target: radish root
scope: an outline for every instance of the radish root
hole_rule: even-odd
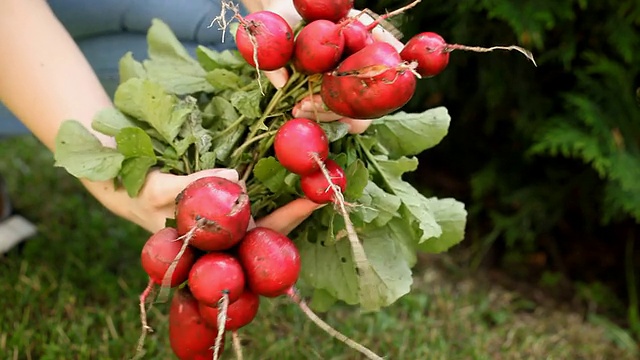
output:
[[[242,347],[239,334],[237,330],[233,330],[235,331],[232,331],[232,342],[235,354],[237,360],[243,360],[243,356]]]
[[[351,348],[365,355],[368,359],[377,360],[383,360],[383,358],[376,354],[371,350],[348,337],[332,327],[315,314],[309,307],[306,302],[299,295],[293,287],[287,293],[288,297],[297,304],[306,316],[320,328],[334,338],[344,343]]]
[[[387,19],[400,14],[416,6],[422,0],[415,0],[415,1],[407,5],[392,11],[388,12],[383,15],[374,15],[369,11],[366,13],[375,18],[375,19],[371,24],[367,25],[367,30],[372,31],[376,26],[381,25],[383,28],[391,33],[398,39],[402,38],[402,33],[392,25],[388,23]]]
[[[537,67],[537,64],[531,51],[518,46],[513,45],[509,46],[495,46],[487,48],[475,46],[469,46],[457,44],[447,44],[442,51],[445,52],[451,52],[455,50],[460,50],[478,52],[491,52],[495,50],[505,50],[509,51],[513,50],[517,51],[521,53],[528,59]]]
[[[213,19],[209,26],[210,28],[215,21],[220,25],[219,30],[223,30],[222,41],[224,44],[224,38],[226,30],[230,23],[226,18],[226,11],[231,10],[234,14],[232,18],[236,18],[245,29],[253,48],[253,59],[257,72],[257,81],[262,95],[265,95],[261,80],[261,73],[258,61],[257,51],[258,53],[258,44],[250,28],[251,27],[260,25],[253,22],[247,23],[240,14],[239,7],[232,2],[221,1],[222,8],[220,15]]]
[[[171,263],[164,276],[162,282],[160,290],[156,299],[156,301],[163,302],[167,300],[170,288],[171,288],[171,280],[176,267],[179,261],[185,252],[194,234],[197,229],[203,226],[206,219],[198,219],[195,226],[182,236],[179,237],[175,240],[183,240],[183,244],[180,250],[174,259]]]
[[[323,162],[315,152],[312,157],[319,167],[334,193],[334,202],[336,209],[344,219],[345,224],[345,228],[350,245],[356,272],[358,277],[359,297],[364,308],[375,307],[377,305],[369,303],[370,297],[377,292],[376,287],[376,275],[372,267],[367,258],[364,248],[359,239],[356,231],[350,218],[341,189],[334,183]]]
[[[146,302],[154,286],[154,281],[150,278],[148,284],[145,289],[141,294],[139,298],[140,302],[140,313],[141,325],[142,329],[141,332],[133,359],[141,358],[143,354],[143,349],[146,338],[147,333],[153,332],[153,329],[148,325],[147,316]]]
[[[220,355],[220,349],[222,342],[224,336],[227,318],[227,312],[229,304],[229,297],[228,292],[224,291],[222,296],[218,304],[218,314],[217,319],[218,327],[217,331],[218,331],[215,341],[214,350],[213,360],[218,360]]]

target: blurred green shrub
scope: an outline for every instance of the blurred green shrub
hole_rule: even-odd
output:
[[[393,20],[405,35],[403,41],[422,31],[436,31],[450,43],[489,47],[495,45],[519,45],[534,51],[538,68],[517,52],[480,53],[453,51],[448,69],[436,77],[420,80],[418,92],[406,110],[417,111],[437,105],[447,106],[452,116],[451,132],[440,145],[426,153],[421,161],[423,174],[416,175],[413,181],[423,184],[426,191],[443,192],[465,201],[470,209],[468,239],[483,248],[499,245],[521,254],[545,246],[558,250],[574,249],[565,243],[593,240],[623,251],[625,240],[633,241],[635,229],[640,222],[640,2],[633,0],[608,1],[604,0],[462,0],[458,1],[424,0],[406,14]],[[358,8],[368,7],[379,14],[400,7],[410,1],[355,1]],[[597,259],[604,268],[611,262],[623,263],[622,257],[611,260]],[[569,255],[563,261],[573,261]]]

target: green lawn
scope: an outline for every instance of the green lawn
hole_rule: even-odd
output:
[[[78,182],[62,170],[52,167],[52,155],[31,137],[0,141],[0,171],[7,180],[18,206],[39,226],[40,234],[26,243],[22,253],[13,251],[0,260],[0,307],[4,310],[0,317],[0,359],[128,359],[133,355],[139,331],[138,295],[148,281],[139,264],[139,251],[147,236],[145,232],[107,212],[81,188]],[[635,359],[633,343],[623,332],[602,319],[538,306],[530,300],[474,277],[456,275],[455,271],[422,263],[416,274],[416,283],[413,293],[381,313],[363,315],[349,308],[336,308],[323,317],[336,328],[389,359]],[[262,302],[258,318],[243,331],[245,359],[358,359],[357,354],[319,330],[290,303],[281,299]],[[150,324],[156,331],[147,339],[145,359],[173,359],[167,341],[166,304],[157,304],[150,313]],[[222,358],[234,359],[232,350]]]

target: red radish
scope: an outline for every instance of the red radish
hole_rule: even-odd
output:
[[[335,194],[334,190],[329,183],[326,177],[321,171],[317,171],[317,172],[307,175],[301,177],[300,182],[301,187],[306,197],[315,202],[321,204],[332,202],[334,199]],[[347,181],[343,168],[333,160],[327,159],[325,162],[325,166],[333,184],[337,185],[343,193],[346,189]]]
[[[303,118],[296,118],[287,121],[279,128],[275,136],[274,143],[274,147],[275,155],[280,164],[291,172],[299,175],[303,175],[315,172],[319,169],[317,162],[313,158],[314,154],[323,161],[328,157],[329,151],[329,143],[327,135],[319,124],[315,121]]]
[[[163,285],[163,280],[171,264],[179,253],[183,245],[183,241],[179,240],[178,232],[175,228],[165,227],[149,237],[142,249],[141,256],[141,263],[143,268],[153,282],[159,285]],[[186,281],[191,267],[195,261],[196,256],[193,248],[188,246],[178,261],[171,275],[168,286],[174,287]]]
[[[283,17],[273,12],[267,10],[254,12],[240,19],[240,25],[236,34],[236,43],[238,50],[244,59],[252,66],[267,71],[276,70],[286,65],[291,58],[294,46],[294,36],[292,28]]]
[[[337,331],[317,316],[297,293],[295,285],[298,279],[301,267],[300,255],[296,246],[288,237],[268,228],[262,227],[256,227],[249,231],[238,247],[238,256],[246,272],[247,280],[250,289],[256,294],[267,297],[286,296],[298,305],[308,318],[334,338],[343,342],[352,348],[364,354],[370,359],[382,360],[382,358],[363,346]]]
[[[239,184],[223,178],[213,176],[198,179],[189,184],[177,197],[176,204],[175,218],[178,232],[181,236],[191,232],[191,236],[187,238],[190,245],[204,251],[215,251],[229,249],[239,242],[246,232],[251,216],[251,211],[249,197]]]
[[[192,267],[188,279],[188,283],[194,297],[200,302],[209,306],[217,306],[224,292],[228,294],[230,304],[239,299],[245,287],[246,280],[244,272],[240,262],[233,256],[227,253],[219,252],[210,252],[198,258]]]
[[[527,50],[517,46],[495,46],[488,48],[455,44],[448,44],[439,34],[432,32],[422,32],[412,37],[405,45],[400,54],[401,58],[406,61],[417,63],[416,72],[423,77],[432,77],[442,72],[448,64],[451,52],[455,50],[461,50],[477,52],[490,52],[494,50],[516,50],[524,55],[537,66],[532,53]]]
[[[356,53],[349,56],[332,72],[324,74],[320,91],[323,102],[330,110],[337,114],[354,119],[374,119],[388,114],[404,106],[412,97],[416,88],[416,77],[412,70],[413,64],[408,64],[401,59],[397,50],[390,44],[383,42],[374,42]]]
[[[268,228],[262,227],[256,227],[249,231],[238,247],[238,257],[246,273],[246,277],[249,288],[256,294],[267,297],[276,297],[286,294],[297,282],[301,267],[300,255],[294,243],[288,237]]]
[[[217,334],[217,329],[208,326],[204,319],[199,312],[199,306],[198,302],[189,291],[187,287],[176,290],[174,294],[170,305],[169,316],[169,340],[171,348],[176,356],[181,360],[209,360],[213,358],[214,353],[213,348]],[[223,341],[219,352],[222,352],[224,343]]]
[[[345,26],[343,32],[345,44],[344,45],[343,55],[350,55],[360,50],[366,46],[374,42],[375,40],[372,35],[368,26],[366,26],[358,20],[354,20],[356,21],[351,22]]]
[[[447,50],[447,45],[445,41],[439,34],[432,32],[423,32],[412,37],[405,45],[400,54],[401,58],[406,61],[415,61],[418,63],[416,70],[422,77],[432,77],[438,74],[444,70],[448,64],[451,51]]]
[[[227,318],[224,330],[231,331],[237,330],[251,323],[257,314],[258,313],[260,301],[259,296],[248,289],[245,289],[239,298],[227,307]],[[218,328],[218,319],[219,311],[217,306],[213,307],[200,303],[199,307],[201,315],[210,326],[214,328]]]
[[[354,0],[293,0],[293,4],[296,10],[307,23],[321,19],[336,22],[345,17],[352,8],[353,10]]]
[[[400,31],[387,22],[385,21],[394,16],[402,13],[418,4],[422,0],[416,0],[411,3],[395,10],[379,16],[373,21],[369,25],[365,25],[358,20],[359,14],[353,17],[354,21],[346,25],[344,30],[345,44],[344,55],[350,55],[362,49],[375,41],[372,32],[378,25],[381,25],[394,36],[398,37],[402,35]]]
[[[344,44],[343,26],[330,21],[319,19],[311,22],[304,27],[298,34],[295,41],[293,60],[293,64],[299,72],[306,74],[314,74],[326,72],[334,68],[339,62],[343,52]]]

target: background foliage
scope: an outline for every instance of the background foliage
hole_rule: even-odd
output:
[[[473,53],[453,52],[448,68],[438,76],[420,81],[419,95],[406,107],[412,112],[442,104],[448,108],[452,117],[452,126],[444,142],[421,158],[422,177],[412,179],[427,191],[440,195],[450,195],[466,202],[470,212],[466,244],[471,245],[471,265],[476,267],[481,260],[505,267],[514,275],[523,275],[549,285],[556,285],[561,278],[573,282],[571,296],[582,296],[626,317],[639,334],[636,282],[639,246],[632,247],[640,235],[640,62],[640,3],[634,0],[607,1],[601,0],[467,0],[455,1],[425,0],[394,23],[404,32],[404,40],[421,31],[435,31],[451,43],[484,46],[516,44],[532,50],[538,63],[537,68],[516,52]],[[359,8],[367,7],[379,13],[399,7],[408,1],[355,1]],[[612,290],[623,303],[613,301]]]

